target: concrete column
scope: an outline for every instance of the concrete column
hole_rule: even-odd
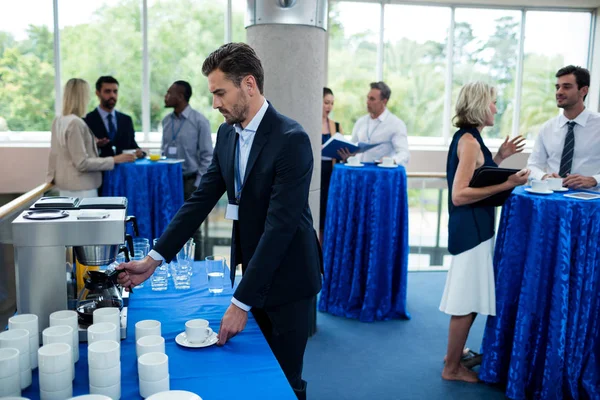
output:
[[[309,201],[315,228],[318,232],[319,220],[321,145],[322,91],[325,81],[326,30],[322,27],[296,24],[284,20],[280,23],[256,24],[247,26],[247,43],[254,48],[261,60],[265,73],[264,95],[279,112],[295,120],[301,124],[310,137],[313,152],[314,164],[313,174],[310,188]],[[277,2],[270,0],[256,0],[248,3],[255,3],[257,8],[277,8]],[[273,14],[269,14],[270,22],[277,21]],[[293,7],[286,11],[288,19]],[[258,12],[254,21],[261,19]]]

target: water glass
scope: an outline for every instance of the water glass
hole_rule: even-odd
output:
[[[190,261],[186,260],[182,260],[176,263],[171,263],[171,267],[172,276],[175,288],[179,290],[185,290],[190,289],[191,285],[191,275],[190,271],[191,269],[191,265]]]
[[[143,253],[144,257],[149,253],[150,249],[150,244],[149,239],[143,238],[134,238],[133,241],[134,252],[136,252],[140,251]]]
[[[208,281],[208,288],[210,293],[222,293],[224,288],[225,266],[226,268],[225,258],[221,256],[209,256],[205,258],[207,271]]]
[[[162,264],[161,266],[157,267],[152,276],[151,277],[151,287],[153,291],[162,291],[167,290],[168,284],[168,270],[169,264]]]

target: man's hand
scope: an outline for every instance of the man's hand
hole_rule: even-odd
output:
[[[232,303],[229,306],[221,321],[220,328],[219,328],[217,345],[221,346],[225,344],[229,339],[233,337],[244,329],[248,319],[247,312],[241,309]]]
[[[103,147],[109,144],[110,143],[110,139],[106,138],[100,138],[102,139],[96,138],[95,139],[97,147]]]
[[[119,264],[115,269],[123,272],[118,275],[118,283],[128,291],[132,288],[140,284],[149,278],[161,263],[160,261],[155,260],[148,256],[147,256],[142,260]]]
[[[137,158],[142,158],[143,156],[143,151],[139,148],[137,148],[135,154]]]
[[[560,178],[560,176],[556,173],[547,173],[549,174],[545,174],[542,178],[542,180],[545,180],[551,178]]]
[[[563,179],[563,185],[571,189],[588,188],[595,187],[598,183],[594,177],[587,177],[577,174],[572,174]]]
[[[345,161],[350,157],[354,155],[354,153],[350,153],[348,149],[346,148],[342,148],[338,150],[337,153],[341,158],[343,162],[347,162]]]

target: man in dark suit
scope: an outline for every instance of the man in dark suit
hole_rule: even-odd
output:
[[[85,120],[89,127],[95,135],[100,157],[108,157],[120,154],[125,150],[136,150],[136,156],[139,158],[143,156],[143,153],[135,141],[135,131],[131,117],[114,109],[118,99],[118,93],[119,83],[113,76],[101,76],[96,83],[96,94],[100,103],[98,107],[86,115]]]
[[[132,287],[148,279],[163,260],[170,261],[203,221],[223,194],[227,193],[229,203],[226,217],[234,220],[231,256],[231,273],[232,285],[237,263],[242,263],[243,276],[221,321],[218,344],[222,345],[245,328],[247,312],[251,310],[282,369],[299,399],[306,399],[306,382],[301,379],[303,358],[309,331],[309,319],[314,298],[321,288],[320,266],[322,258],[308,203],[309,188],[313,165],[313,159],[309,137],[298,123],[278,113],[263,97],[264,72],[261,63],[253,49],[244,43],[229,43],[210,54],[203,64],[203,74],[208,77],[208,87],[213,96],[213,107],[221,112],[227,122],[219,127],[213,159],[198,188],[178,212],[147,258],[141,261],[122,264],[119,282],[126,287]]]

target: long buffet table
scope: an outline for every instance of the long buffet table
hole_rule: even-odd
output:
[[[208,293],[206,272],[202,262],[195,262],[191,290],[175,290],[170,280],[168,290],[163,292],[153,292],[148,281],[142,289],[135,289],[129,300],[127,338],[121,341],[121,399],[140,399],[135,348],[135,322],[146,319],[156,319],[162,323],[162,334],[166,343],[166,352],[169,357],[170,390],[186,390],[198,394],[203,400],[258,399],[296,400],[295,396],[251,313],[245,330],[222,347],[213,346],[194,349],[180,347],[175,341],[176,335],[185,330],[185,322],[190,319],[199,318],[208,319],[213,330],[218,331],[220,320],[230,302],[234,290],[229,286],[220,294]],[[80,358],[76,366],[73,395],[89,394],[87,343],[80,343]],[[33,373],[33,385],[23,391],[23,396],[32,399],[39,399],[38,369]]]

